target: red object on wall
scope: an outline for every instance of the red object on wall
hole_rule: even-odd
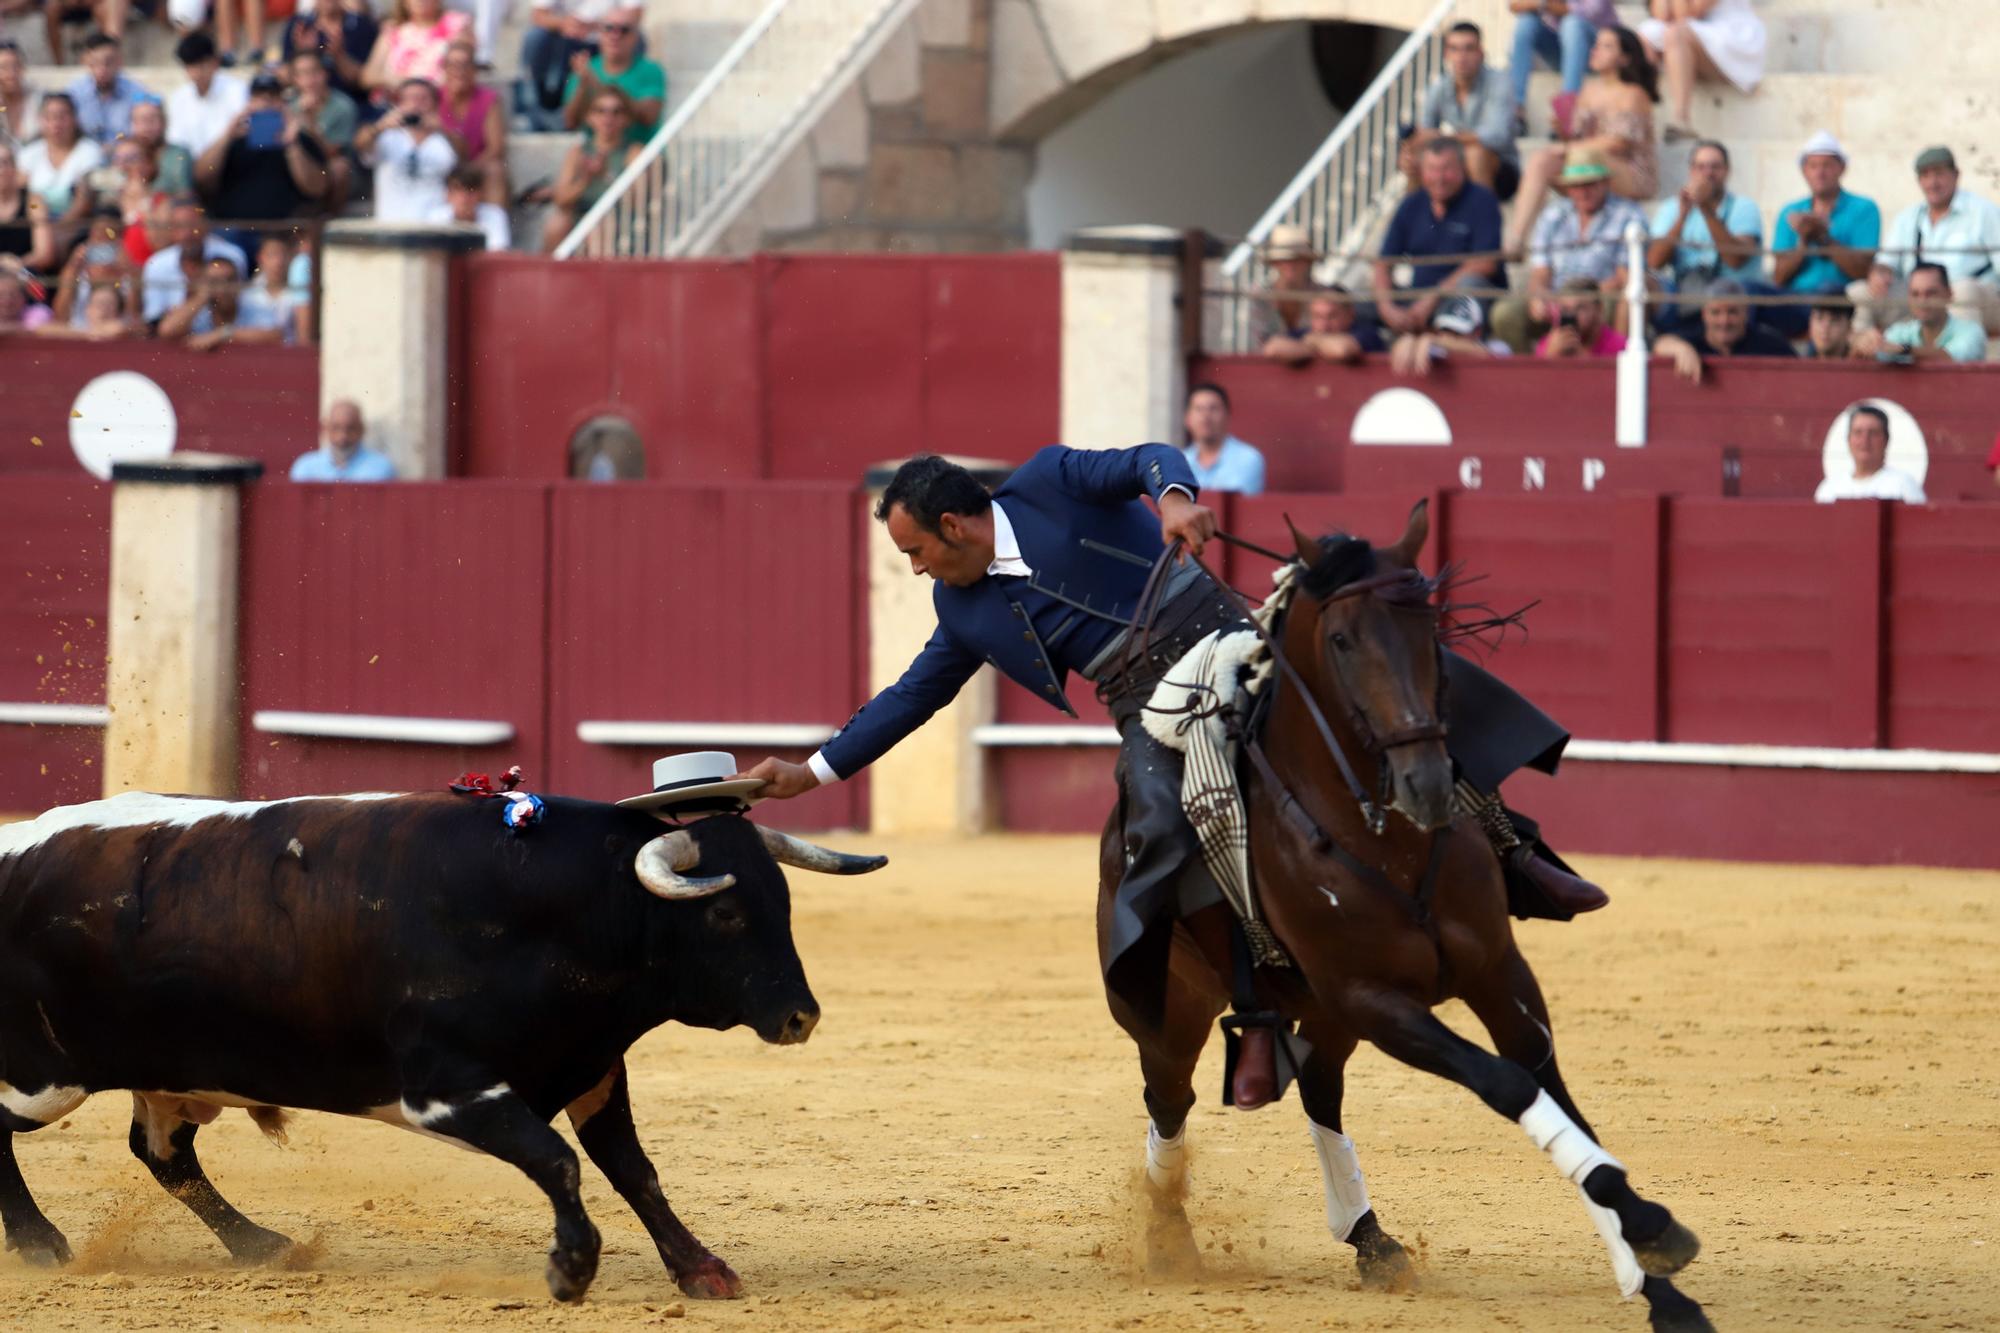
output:
[[[79,477],[12,476],[0,485],[0,571],[0,702],[15,704],[103,704],[108,593],[110,487]],[[0,811],[37,812],[50,805],[93,799],[101,795],[103,732],[96,726],[30,725],[0,721]]]
[[[438,789],[463,770],[498,772],[519,762],[536,790],[551,789],[547,729],[548,487],[526,483],[400,483],[392,485],[296,485],[266,481],[247,490],[243,532],[241,648],[242,708],[240,784],[246,798],[350,791]],[[514,739],[488,748],[268,735],[251,725],[258,709],[505,722],[515,727]]]
[[[925,450],[1017,460],[1058,438],[1060,269],[1053,253],[967,256],[762,256],[746,261],[554,261],[528,256],[474,256],[464,264],[462,343],[456,359],[457,451],[466,475],[556,479],[567,475],[567,443],[579,425],[601,413],[628,418],[645,444],[649,479],[674,482],[779,479],[856,483],[869,464]]]
[[[203,450],[257,459],[275,476],[284,476],[293,460],[317,441],[319,378],[317,351],[305,348],[238,346],[207,354],[168,344],[138,341],[107,343],[10,337],[0,340],[6,364],[4,392],[0,392],[0,473],[48,472],[87,477],[71,449],[72,404],[87,383],[111,371],[136,371],[157,383],[171,399],[178,426],[175,450]]]
[[[1657,357],[1650,372],[1649,445],[1621,450],[1615,443],[1615,379],[1612,361],[1550,362],[1506,359],[1443,362],[1423,379],[1394,376],[1381,356],[1358,366],[1315,365],[1299,369],[1257,357],[1197,358],[1190,367],[1190,381],[1211,380],[1226,387],[1233,401],[1232,431],[1264,449],[1271,488],[1370,491],[1435,487],[1493,492],[1736,494],[1777,498],[1808,498],[1823,475],[1822,450],[1828,430],[1857,400],[1888,398],[1909,409],[1924,432],[1931,466],[1925,489],[1933,500],[1988,500],[1996,495],[1984,459],[2000,414],[2000,365],[1913,367],[1747,358],[1712,362],[1700,385],[1681,380]],[[1389,389],[1413,390],[1433,400],[1453,435],[1449,445],[1357,445],[1350,441],[1356,413],[1376,394]]]
[[[865,696],[865,593],[859,549],[864,501],[851,486],[761,483],[747,486],[575,485],[555,489],[548,640],[550,655],[550,765],[566,793],[607,801],[651,789],[651,761],[680,750],[727,748],[748,768],[771,748],[754,741],[629,745],[591,744],[577,735],[582,721],[750,724],[796,723],[838,728]],[[759,805],[758,818],[786,828],[824,828],[859,824],[865,814],[862,785],[847,781],[787,802]],[[817,745],[776,749],[780,756],[801,762]]]

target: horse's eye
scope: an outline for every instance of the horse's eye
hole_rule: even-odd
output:
[[[1351,645],[1347,637],[1343,633],[1335,631],[1330,637],[1333,645],[1337,650],[1344,652],[1349,650]]]

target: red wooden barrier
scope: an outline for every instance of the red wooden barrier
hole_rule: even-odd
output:
[[[1049,253],[969,256],[812,255],[711,262],[554,261],[528,256],[476,256],[464,266],[462,340],[456,368],[458,454],[467,475],[555,479],[566,475],[568,439],[585,420],[606,412],[630,419],[645,444],[649,478],[666,481],[795,479],[855,484],[868,464],[925,449],[1019,460],[1057,437],[1059,392],[1060,285],[1058,259]]]
[[[544,706],[547,693],[548,487],[522,483],[402,483],[391,486],[301,486],[266,481],[248,490],[244,520],[241,636],[243,793],[253,797],[364,790],[439,789],[466,768],[497,773],[518,761],[537,787],[552,787]],[[265,734],[251,724],[257,710],[506,722],[515,728],[514,740],[477,748]]]
[[[2000,679],[2000,578],[1995,577],[1996,534],[1989,510],[1971,507],[1899,508],[1889,511],[1888,606],[1884,669],[1887,677],[1886,717],[1890,743],[1898,746],[2000,752],[2000,707],[1995,706],[1994,682]]]
[[[317,351],[303,348],[240,346],[205,354],[174,345],[143,341],[103,343],[0,337],[0,359],[7,367],[0,381],[0,473],[43,472],[84,475],[70,447],[71,406],[88,382],[110,371],[133,371],[149,377],[168,394],[178,422],[177,449],[219,452],[258,459],[279,477],[317,440],[319,379]]]
[[[104,702],[108,588],[110,488],[79,477],[13,476],[0,485],[0,560],[0,703],[98,705]],[[27,725],[0,721],[0,811],[38,811],[49,805],[91,799],[101,794],[102,731],[94,726]]]
[[[765,743],[728,738],[697,744],[594,745],[577,735],[585,721],[840,725],[865,696],[865,591],[861,550],[864,502],[851,486],[763,483],[750,486],[568,485],[555,491],[548,639],[550,647],[550,768],[560,791],[598,799],[614,799],[651,789],[651,762],[665,752],[701,748],[731,749],[746,767],[767,752]],[[787,827],[823,828],[858,824],[865,813],[860,785],[849,781],[786,803],[761,806],[759,817]],[[778,747],[779,754],[800,761],[816,746]]]

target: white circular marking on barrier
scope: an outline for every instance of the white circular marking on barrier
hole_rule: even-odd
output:
[[[1451,429],[1443,412],[1434,401],[1420,391],[1405,387],[1395,387],[1375,393],[1356,413],[1351,429],[1351,441],[1357,445],[1395,445],[1446,446],[1452,443]]]
[[[1884,398],[1865,398],[1845,406],[1832,420],[1823,446],[1823,472],[1826,477],[1847,480],[1853,477],[1853,463],[1848,444],[1850,417],[1854,408],[1864,406],[1879,408],[1889,417],[1889,445],[1885,460],[1886,464],[1912,476],[1920,485],[1925,481],[1928,469],[1927,441],[1913,414],[1894,401]]]
[[[173,452],[177,436],[177,418],[167,392],[145,375],[131,371],[113,371],[96,377],[85,386],[73,403],[69,429],[71,447],[82,466],[100,480],[110,480],[113,463],[163,459]]]

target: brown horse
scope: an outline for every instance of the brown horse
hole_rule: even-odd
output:
[[[1299,1072],[1300,1093],[1321,1165],[1330,1229],[1356,1250],[1360,1275],[1369,1286],[1397,1286],[1409,1269],[1404,1249],[1377,1222],[1351,1143],[1340,1131],[1344,1065],[1362,1038],[1396,1059],[1461,1084],[1526,1131],[1574,1184],[1605,1241],[1624,1296],[1645,1293],[1654,1329],[1708,1330],[1702,1308],[1667,1280],[1694,1258],[1699,1242],[1665,1208],[1634,1193],[1623,1167],[1603,1150],[1563,1085],[1544,999],[1513,938],[1500,864],[1479,824],[1454,812],[1452,764],[1444,744],[1440,607],[1415,563],[1429,531],[1425,505],[1418,504],[1400,541],[1383,549],[1342,537],[1315,541],[1296,535],[1299,586],[1270,639],[1283,661],[1266,690],[1276,692],[1260,731],[1265,762],[1245,768],[1251,863],[1264,918],[1297,966],[1257,970],[1259,1002],[1294,1022],[1312,1050]],[[1196,1098],[1191,1079],[1212,1025],[1229,997],[1220,905],[1174,926],[1162,1018],[1150,1024],[1112,992],[1112,1014],[1138,1045],[1150,1117],[1146,1171],[1154,1197],[1154,1260],[1194,1253],[1181,1198],[1185,1191],[1184,1125]],[[1115,810],[1100,847],[1099,952],[1123,863]],[[1490,1053],[1448,1029],[1430,1010],[1453,996],[1464,1000],[1485,1027],[1499,1054]],[[1386,791],[1394,815],[1371,830],[1359,794]]]

